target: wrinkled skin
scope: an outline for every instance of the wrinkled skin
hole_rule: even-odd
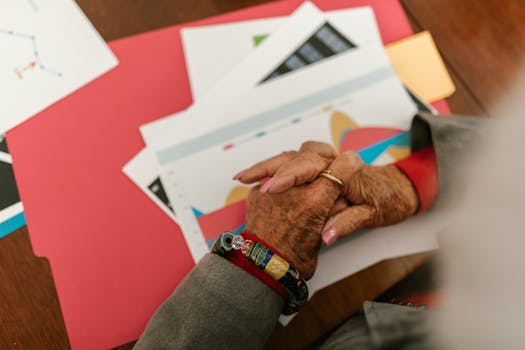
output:
[[[305,211],[307,216],[315,216],[328,211],[328,216],[322,228],[317,221],[309,230],[307,236],[313,231],[322,232],[325,244],[330,245],[337,239],[348,235],[360,229],[390,225],[401,221],[415,214],[419,205],[418,196],[411,182],[401,170],[394,166],[366,166],[355,152],[346,152],[338,156],[329,144],[310,141],[302,145],[299,151],[286,152],[256,164],[236,175],[235,179],[247,184],[258,182],[270,178],[258,189],[266,196],[257,196],[252,193],[248,213],[252,218],[258,210],[265,212],[267,223],[267,227],[271,228],[283,216],[277,215],[280,207],[286,211],[293,211],[295,207]],[[311,201],[310,197],[318,199],[319,194],[315,194],[306,184],[317,181],[319,173],[328,168],[332,169],[332,174],[343,181],[344,186],[338,198],[330,207],[329,200]],[[299,239],[295,237],[288,242],[276,240],[276,249],[293,250],[299,251],[302,247],[296,243]],[[262,202],[265,206],[276,207],[271,211],[262,208]],[[296,196],[310,203],[307,208]],[[282,244],[294,243],[294,245],[283,247]],[[317,209],[318,205],[327,207]],[[301,195],[297,192],[307,191]]]
[[[419,204],[417,194],[412,184],[403,172],[396,167],[391,165],[385,166],[373,166],[363,165],[360,171],[357,172],[350,182],[345,185],[344,193],[344,197],[348,202],[353,204],[344,209],[331,220],[328,224],[336,221],[337,217],[344,221],[350,233],[362,227],[377,227],[389,225],[397,223],[415,214]],[[363,216],[362,224],[352,227],[358,216]],[[358,214],[357,208],[361,208]],[[357,215],[351,215],[352,211]],[[347,215],[343,214],[347,211]]]
[[[310,184],[294,187],[284,192],[276,194],[265,194],[260,192],[259,186],[252,189],[248,197],[247,206],[246,228],[248,232],[255,234],[277,251],[307,279],[311,278],[316,268],[318,251],[321,245],[321,232],[325,224],[331,209],[340,194],[339,188],[325,179],[320,179]]]

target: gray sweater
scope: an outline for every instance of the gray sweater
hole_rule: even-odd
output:
[[[274,329],[283,306],[283,299],[266,285],[236,266],[217,256],[208,254],[193,269],[167,300],[156,311],[134,349],[261,349]],[[424,345],[428,330],[423,319],[427,317],[424,311],[395,305],[366,302],[362,313],[352,318],[332,335],[320,348],[325,349],[374,349],[387,348],[406,349],[429,348],[428,344]],[[433,143],[436,154],[439,180],[439,203],[454,193],[457,185],[455,168],[459,161],[458,156],[470,153],[467,146],[485,130],[481,127],[488,120],[480,118],[448,116],[444,117],[421,113],[414,118],[411,129],[412,149],[416,151]]]

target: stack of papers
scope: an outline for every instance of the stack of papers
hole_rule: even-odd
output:
[[[303,142],[313,140],[329,143],[339,152],[350,150],[358,152],[367,164],[389,164],[410,154],[408,130],[412,119],[418,109],[434,111],[427,103],[449,95],[455,90],[428,32],[384,48],[382,44],[372,8],[364,7],[323,13],[309,2],[305,2],[291,16],[183,29],[182,37],[194,102],[188,109],[142,126],[140,132],[147,146],[124,167],[123,171],[168,215],[180,225],[194,261],[199,261],[222,232],[239,230],[244,221],[246,196],[250,188],[231,180],[235,173],[257,162],[286,150],[298,149]],[[314,291],[386,258],[435,249],[435,233],[440,229],[439,220],[433,216],[423,215],[398,225],[357,234],[322,252],[317,273],[308,285]],[[433,59],[405,64],[421,46],[425,48],[424,54]],[[413,74],[414,69],[428,72],[429,76]],[[425,101],[415,96],[426,96]]]
[[[431,102],[452,92],[445,72],[429,35],[413,36],[398,0],[319,0],[314,3],[325,11],[365,5],[370,8],[321,13],[314,8],[305,24],[291,26],[297,15],[288,17],[301,4],[301,0],[276,1],[188,24],[170,27],[115,41],[108,45],[121,62],[116,68],[7,133],[8,146],[25,212],[32,247],[36,256],[48,258],[71,345],[75,349],[108,349],[138,338],[152,314],[194,266],[194,262],[179,226],[195,228],[190,221],[197,220],[196,242],[208,242],[225,229],[238,228],[244,222],[244,202],[229,194],[238,184],[230,180],[220,186],[231,204],[219,196],[202,205],[197,197],[192,205],[175,197],[182,192],[166,187],[164,171],[157,158],[157,146],[168,149],[174,143],[188,143],[200,137],[212,143],[203,146],[214,147],[213,139],[202,137],[234,123],[238,123],[321,92],[352,81],[378,70],[383,58],[360,51],[381,52],[374,15],[377,19],[386,51],[399,78],[418,95],[434,96],[424,99],[444,114],[449,110],[443,100]],[[385,258],[433,248],[434,240],[430,216],[421,216],[400,225],[356,235],[348,242],[341,242],[322,253],[317,272],[309,287],[314,290]],[[386,79],[359,89],[347,89],[351,100],[339,99],[306,107],[313,111],[324,103],[337,109],[334,135],[345,135],[350,119],[366,133],[373,124],[363,119],[376,116],[360,98],[377,85],[394,86],[387,100],[398,108],[416,110],[389,73]],[[330,26],[339,32],[345,50],[299,69],[286,66],[289,72],[263,82],[325,24],[324,19],[318,20],[318,15],[327,16]],[[144,146],[139,126],[184,109],[174,118],[163,118],[142,132],[152,131],[152,142],[126,167],[134,182],[120,170]],[[240,165],[211,163],[189,172],[206,171],[211,176],[232,176]],[[37,4],[41,15],[49,15],[47,4],[67,3],[73,0],[23,1],[5,0],[27,12],[29,3]],[[290,127],[313,125],[315,119],[296,109],[303,121]],[[270,136],[276,124],[276,132],[288,132],[274,121],[261,126]],[[352,53],[371,60],[371,66],[361,71],[362,63],[349,58]],[[397,119],[377,128],[398,133],[407,125],[394,127],[392,122],[403,122]],[[225,144],[235,144],[231,151],[245,151],[239,134]],[[438,91],[420,91],[426,80],[441,84]],[[328,120],[314,138],[326,141]],[[345,149],[350,143],[327,140],[338,149]],[[176,207],[182,204],[183,212],[189,207],[193,215],[180,215]],[[408,74],[407,68],[419,67],[419,74]],[[250,154],[249,164],[265,154]],[[183,197],[189,198],[193,190],[184,188]],[[390,151],[375,162],[389,160]],[[82,63],[76,69],[89,69],[89,63]],[[408,81],[407,76],[423,77],[418,81]],[[70,24],[63,33],[76,33]],[[171,213],[167,204],[171,205],[178,216],[164,214]],[[374,104],[379,104],[383,96],[374,97]],[[95,60],[94,53],[81,59]],[[300,129],[298,135],[313,137]],[[205,215],[194,216],[193,208]],[[340,16],[337,23],[328,16]],[[352,60],[351,64],[341,64],[342,60]],[[157,201],[155,205],[142,191]],[[219,202],[221,209],[213,211]]]

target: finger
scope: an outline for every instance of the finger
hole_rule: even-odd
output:
[[[284,152],[278,155],[255,164],[251,167],[240,172],[234,176],[233,180],[238,180],[242,182],[247,184],[256,182],[261,180],[267,177],[272,177],[277,171],[281,166],[289,162],[296,157],[297,153],[296,151],[290,151],[288,152]]]
[[[329,217],[335,216],[335,215],[349,207],[349,204],[347,200],[343,198],[339,197],[332,208],[329,213],[328,216]]]
[[[279,155],[258,163],[250,168],[239,173],[234,178],[235,180],[239,180],[244,183],[252,183],[258,181],[266,177],[271,177],[275,175],[281,167],[288,165],[287,163],[292,161],[300,155],[307,155],[305,160],[309,157],[308,155],[316,155],[331,161],[335,158],[336,154],[332,146],[326,143],[311,141],[307,141],[302,144],[298,152],[285,152]],[[293,186],[296,178],[286,178],[277,183],[277,190],[282,186],[283,189],[277,192],[281,192]],[[297,167],[300,167],[303,162],[298,160]],[[308,174],[299,174],[299,177],[310,175]],[[279,177],[284,177],[291,174],[285,174]],[[291,166],[292,172],[295,166]],[[305,181],[299,181],[300,185]],[[325,169],[323,168],[319,170],[319,172]]]
[[[273,177],[273,181],[271,185],[268,189],[268,193],[278,193],[283,192],[294,186],[302,185],[306,183],[311,182],[317,178],[319,173],[328,167],[332,160],[322,156],[315,152],[302,150],[298,153],[297,157],[280,167]]]
[[[311,183],[312,188],[323,193],[333,199],[334,203],[340,195],[346,195],[348,188],[348,184],[351,184],[352,178],[362,169],[364,165],[359,155],[353,152],[345,152],[337,157],[329,166],[328,169],[330,169],[332,178],[328,178],[320,175],[316,180]]]
[[[333,160],[337,155],[334,149],[330,144],[321,142],[313,141],[308,141],[306,142],[305,142],[301,145],[300,152],[305,152],[305,151],[314,153],[319,155],[319,156]]]
[[[351,183],[356,174],[364,167],[364,164],[360,157],[357,153],[348,151],[338,156],[328,167],[331,171],[331,175],[342,182],[343,186],[338,185],[335,180],[320,176],[316,182],[320,182],[323,184],[324,190],[329,190],[330,187],[336,187],[342,193],[346,194]]]
[[[357,205],[353,206],[350,206],[329,219],[325,225],[322,236],[323,241],[326,246],[330,246],[337,240],[341,238],[346,237],[358,230],[369,226],[373,216],[373,208],[367,205]]]

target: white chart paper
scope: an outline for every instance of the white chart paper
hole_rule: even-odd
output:
[[[263,19],[197,27],[192,27],[181,30],[181,34],[190,83],[194,100],[199,100],[215,83],[232,70],[255,49],[255,40],[264,36],[268,36],[285,23],[287,16]],[[325,18],[341,32],[349,38],[359,47],[364,47],[371,43],[380,43],[381,39],[372,9],[368,7],[360,7],[356,8],[324,12]]]

